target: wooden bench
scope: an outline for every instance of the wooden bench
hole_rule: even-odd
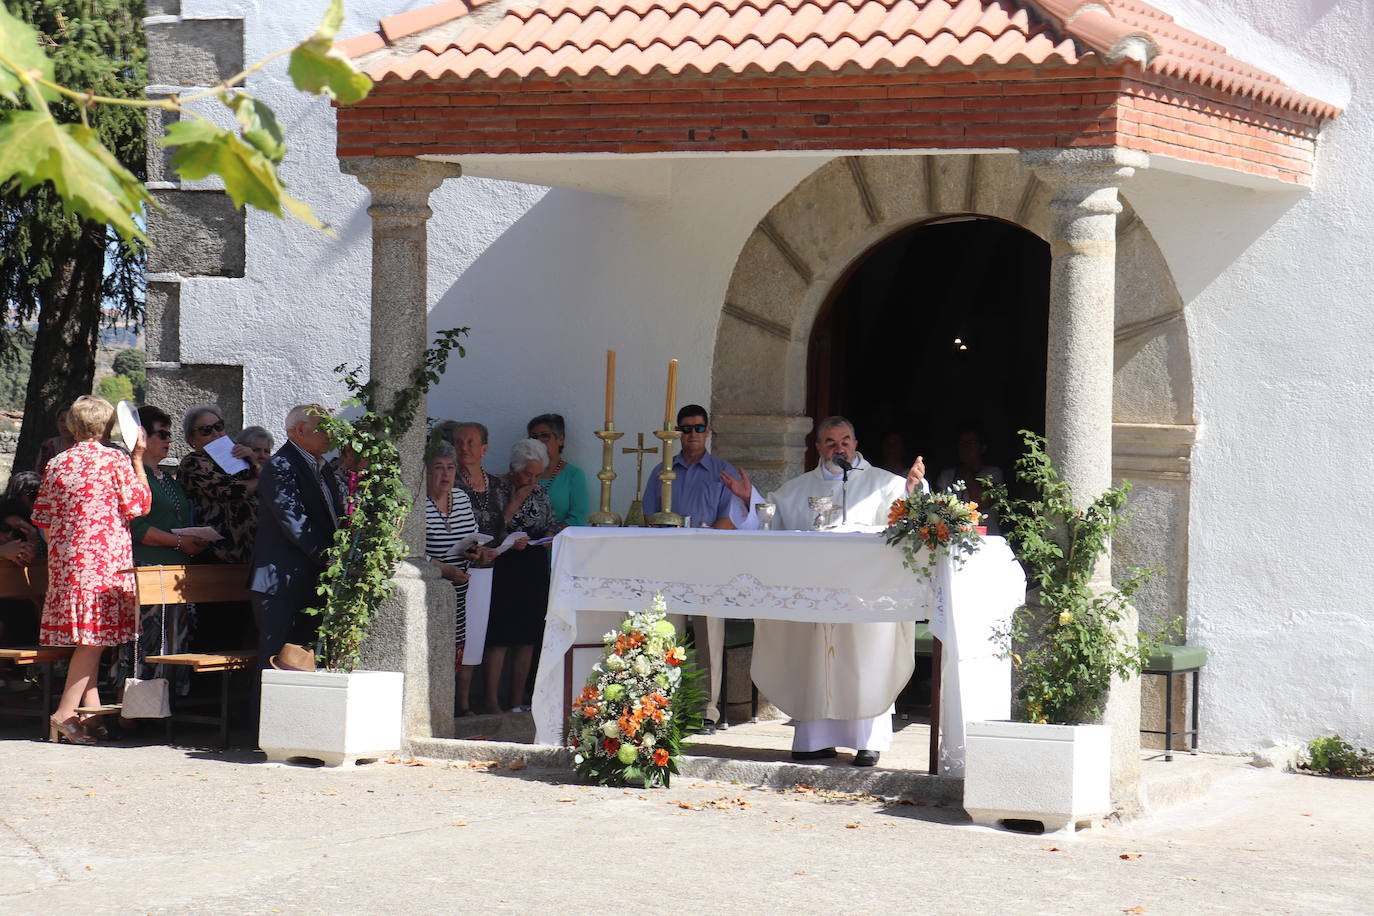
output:
[[[23,718],[34,718],[40,721],[40,731],[46,735],[48,727],[47,720],[55,706],[56,694],[54,690],[53,666],[58,662],[66,661],[71,657],[73,650],[71,646],[53,647],[32,646],[0,648],[0,659],[9,661],[17,667],[36,666],[40,676],[40,690],[37,703],[4,708],[2,713]]]
[[[188,667],[193,673],[220,673],[219,715],[204,715],[177,711],[178,700],[173,696],[169,696],[173,714],[167,718],[167,735],[169,742],[173,737],[174,724],[178,722],[218,726],[221,747],[228,747],[230,722],[230,680],[233,672],[251,669],[257,657],[257,652],[245,650],[236,652],[188,653],[148,656],[145,660],[148,664]]]
[[[121,571],[134,575],[139,605],[238,602],[251,600],[247,587],[248,571],[246,565],[206,565],[145,566]],[[174,713],[168,721],[169,738],[173,720],[218,725],[222,742],[227,746],[229,681],[231,672],[247,668],[257,656],[253,650],[231,650],[211,653],[188,653],[148,657],[150,663],[187,666],[192,672],[222,673],[219,717]],[[71,657],[73,646],[0,648],[0,659],[8,659],[17,665],[39,664],[42,675],[42,689],[38,707],[17,707],[3,712],[46,720],[54,704],[53,665]],[[47,587],[47,568],[44,563],[28,567],[0,567],[0,598],[26,598],[34,601],[37,614]],[[119,703],[81,709],[91,715],[106,715],[120,712]]]

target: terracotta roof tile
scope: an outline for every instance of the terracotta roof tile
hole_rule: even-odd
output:
[[[340,42],[341,51],[361,61],[375,79],[491,79],[565,75],[648,76],[652,74],[839,71],[893,69],[931,70],[951,67],[1068,65],[1137,65],[1151,72],[1325,117],[1339,113],[1334,107],[1296,92],[1274,76],[1229,56],[1222,46],[1176,24],[1168,15],[1140,0],[546,0],[539,6],[513,6],[488,26],[460,22],[489,0],[447,0],[380,20],[378,32]],[[446,27],[427,42],[423,33]]]

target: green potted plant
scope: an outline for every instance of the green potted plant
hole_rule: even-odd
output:
[[[1111,728],[1100,723],[1112,680],[1136,678],[1159,638],[1128,638],[1122,631],[1135,617],[1129,601],[1154,570],[1135,569],[1115,586],[1094,578],[1109,549],[1111,536],[1126,518],[1122,513],[1132,486],[1126,481],[1081,506],[1053,467],[1041,436],[1022,430],[1025,452],[1016,462],[1016,476],[1030,496],[1013,498],[1006,486],[987,485],[989,500],[998,510],[1004,532],[1027,576],[1029,600],[1016,610],[1001,636],[1014,668],[1014,721],[968,723],[964,806],[977,823],[994,823],[1006,819],[1040,820],[1048,831],[1110,813]]]
[[[320,425],[346,460],[340,472],[348,487],[347,515],[326,555],[327,566],[319,579],[319,604],[303,611],[319,617],[319,671],[264,671],[259,743],[270,759],[313,758],[332,765],[381,756],[400,747],[402,714],[402,672],[355,671],[378,610],[394,593],[393,575],[406,550],[402,529],[418,495],[404,481],[398,444],[415,423],[423,397],[444,373],[451,350],[466,355],[459,341],[468,328],[444,330],[426,352],[408,387],[398,391],[388,406],[380,405],[376,380],[360,381],[361,369],[338,367],[350,396],[342,406],[361,409],[351,420],[321,410]]]

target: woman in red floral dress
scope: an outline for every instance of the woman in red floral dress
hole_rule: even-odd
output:
[[[40,642],[46,645],[76,645],[59,705],[50,720],[50,740],[86,744],[94,742],[81,728],[75,708],[100,705],[96,675],[103,648],[133,640],[137,609],[136,583],[133,574],[119,572],[134,567],[128,521],[148,513],[152,499],[141,458],[147,441],[142,431],[131,457],[101,444],[114,416],[113,405],[101,398],[84,396],[75,400],[68,415],[68,428],[76,444],[49,461],[33,510],[32,523],[47,530],[49,549],[49,578],[41,625]]]

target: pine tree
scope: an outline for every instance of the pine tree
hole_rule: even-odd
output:
[[[19,332],[35,323],[32,364],[24,405],[25,418],[15,457],[15,467],[33,466],[41,441],[55,434],[55,412],[92,388],[98,334],[106,314],[141,321],[144,252],[123,246],[107,226],[67,215],[49,183],[20,196],[12,191],[0,196],[0,301],[6,305],[5,326],[0,327],[0,360],[13,360]],[[7,10],[37,28],[54,63],[57,82],[112,97],[142,97],[147,75],[143,0],[4,0]],[[96,106],[85,114],[89,124],[124,166],[140,178],[145,178],[145,111],[119,106]],[[50,103],[60,121],[80,121],[81,113],[71,102]]]

